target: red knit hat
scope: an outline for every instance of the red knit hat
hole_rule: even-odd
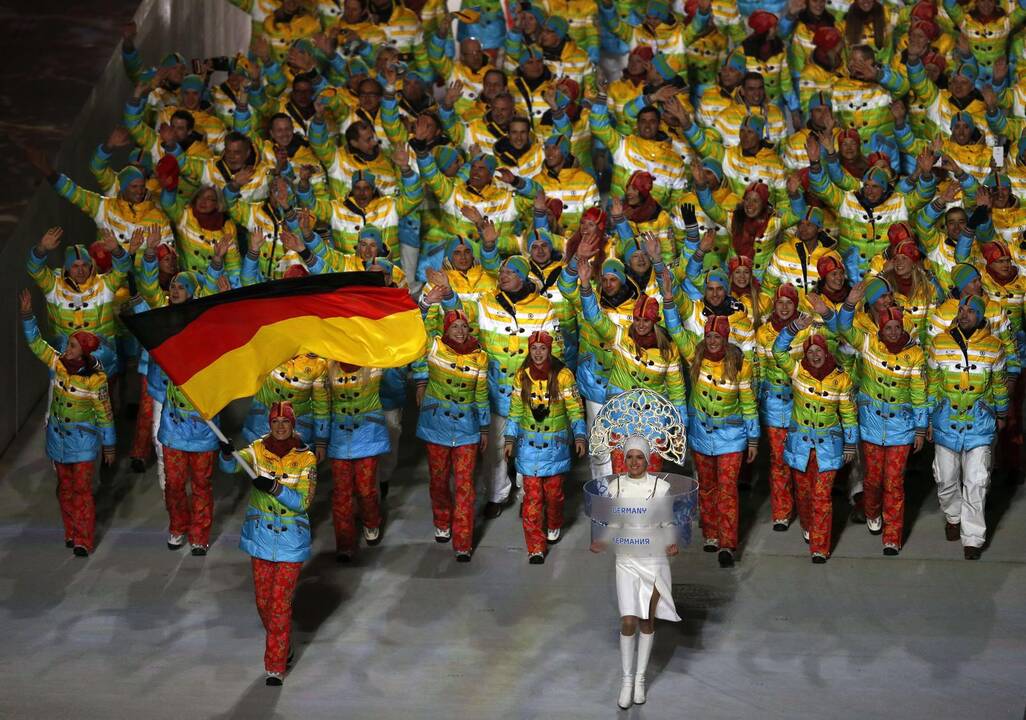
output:
[[[296,420],[295,412],[290,402],[277,402],[272,404],[269,413],[269,422],[281,417],[286,418],[295,428]]]
[[[642,293],[635,302],[633,312],[633,317],[635,320],[642,319],[646,319],[654,322],[658,321],[660,311],[659,304],[657,299],[646,294]]]
[[[732,275],[737,268],[742,266],[752,268],[753,266],[753,258],[746,256],[735,256],[728,261],[728,274]]]
[[[881,311],[877,322],[878,328],[882,330],[889,321],[897,321],[901,324],[903,324],[903,313],[900,307],[896,306],[891,306]]]
[[[715,315],[710,317],[705,321],[704,330],[705,336],[715,332],[725,339],[729,337],[730,329],[730,324],[728,316],[719,316]]]
[[[528,342],[529,347],[537,343],[541,343],[551,349],[553,342],[552,336],[546,331],[541,330],[533,332],[529,337]]]
[[[927,37],[931,42],[935,41],[940,35],[940,30],[937,24],[932,20],[919,18],[921,19],[914,19],[909,30],[919,28]]]
[[[764,34],[776,27],[779,21],[777,16],[770,12],[762,10],[757,10],[750,15],[748,19],[748,26],[757,34]]]
[[[652,175],[646,171],[636,171],[630,177],[626,186],[636,190],[641,194],[645,196],[650,196],[654,183],[654,179]]]
[[[745,188],[745,194],[752,192],[759,196],[762,200],[764,204],[768,202],[769,198],[769,189],[767,185],[760,181],[753,181]]]
[[[843,265],[838,255],[833,252],[829,252],[821,257],[817,262],[817,271],[820,277],[825,278],[831,272],[839,268],[843,268]]]
[[[654,57],[654,51],[650,46],[644,45],[640,45],[632,50],[630,54],[632,56],[637,57],[646,62],[650,62]]]
[[[842,141],[846,139],[850,139],[858,141],[861,143],[861,139],[858,131],[852,128],[847,128],[840,131],[837,138],[838,144]]]
[[[984,244],[982,247],[982,253],[985,260],[988,265],[1003,258],[1010,257],[1010,253],[1004,243],[998,239]]]
[[[820,26],[814,33],[812,41],[815,47],[825,51],[829,51],[838,46],[842,40],[842,35],[837,29],[831,26]]]
[[[81,348],[83,355],[89,356],[99,348],[100,342],[99,337],[90,332],[81,330],[73,333],[70,337],[76,340]]]
[[[910,19],[917,19],[932,20],[937,17],[938,10],[935,4],[929,0],[921,0],[913,6],[910,15]]]
[[[157,163],[155,167],[155,173],[161,186],[173,190],[177,189],[179,182],[180,167],[177,159],[174,155],[168,154],[162,157]]]
[[[552,214],[557,221],[560,219],[564,209],[564,203],[558,198],[551,198],[546,201],[547,211]]]
[[[894,246],[904,240],[914,237],[913,231],[906,222],[899,222],[890,226],[887,232],[890,245]]]
[[[444,315],[443,322],[443,332],[448,330],[452,324],[458,320],[461,320],[469,324],[468,316],[461,310],[450,310]]]
[[[824,352],[828,353],[830,352],[825,338],[817,332],[808,337],[803,344],[803,351],[807,351],[813,345],[819,346]]]
[[[785,297],[791,299],[796,306],[799,301],[799,296],[795,287],[790,283],[784,283],[777,288],[774,298],[776,300]]]
[[[892,245],[892,256],[901,255],[908,257],[914,262],[918,262],[923,257],[914,238],[907,238]]]
[[[607,221],[607,215],[602,209],[596,206],[587,209],[582,215],[582,221],[587,220],[594,222],[598,225],[599,233],[604,235]]]
[[[942,73],[946,70],[947,64],[946,58],[942,54],[932,51],[928,51],[922,58],[922,62],[924,66],[933,64],[938,67],[940,72]]]

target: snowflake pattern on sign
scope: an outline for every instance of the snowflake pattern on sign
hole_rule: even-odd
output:
[[[651,448],[665,459],[680,465],[684,460],[686,448],[686,429],[674,405],[660,394],[644,389],[634,389],[619,394],[608,400],[596,416],[590,436],[591,454],[604,462],[609,458],[610,452],[631,436],[640,436],[648,440]]]

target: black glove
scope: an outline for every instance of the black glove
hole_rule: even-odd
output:
[[[970,229],[975,230],[989,219],[990,215],[990,208],[986,206],[976,206],[968,218],[967,223]]]
[[[252,479],[252,484],[254,488],[269,493],[273,488],[276,482],[275,479],[264,475],[260,475]]]
[[[220,447],[220,451],[223,456],[228,457],[234,453],[235,449],[231,442],[223,442],[219,443]]]
[[[694,204],[686,203],[681,206],[681,215],[686,225],[697,225],[697,217]]]

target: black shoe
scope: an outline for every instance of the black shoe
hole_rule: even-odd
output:
[[[706,539],[703,544],[703,551],[709,553],[713,553],[717,552],[719,548],[718,541],[716,540]]]
[[[545,560],[545,557],[543,553],[532,553],[529,558],[529,564],[538,564],[536,565],[544,564]]]
[[[778,532],[786,532],[789,528],[789,523],[782,521],[777,521],[773,523],[773,531]]]
[[[77,557],[88,557],[89,553],[85,547],[76,545],[73,549],[73,554]]]
[[[501,503],[489,502],[485,505],[484,512],[485,519],[497,519],[502,513],[504,508]]]
[[[969,546],[964,546],[964,558],[967,560],[979,560],[981,556],[981,548],[977,547]]]
[[[146,469],[145,461],[141,459],[137,458],[131,458],[130,463],[130,467],[133,473],[140,474],[144,473]]]
[[[269,673],[265,681],[266,686],[279,687],[283,685],[283,677],[278,673]]]
[[[379,496],[381,501],[383,501],[387,498],[389,491],[389,481],[384,481],[379,484]]]
[[[721,549],[718,554],[718,560],[720,568],[729,568],[734,567],[735,563],[733,550],[728,549]]]
[[[898,548],[890,547],[883,547],[883,555],[891,557],[896,556],[900,553],[899,552]]]
[[[337,564],[347,564],[351,562],[352,558],[351,553],[342,551],[337,551],[335,557]]]
[[[468,552],[457,552],[455,558],[457,562],[464,563],[469,563],[471,560],[471,554]]]
[[[825,555],[819,554],[813,554],[811,560],[813,564],[824,564],[828,561]]]
[[[960,540],[960,523],[951,523],[945,522],[945,536],[947,541],[952,542]]]
[[[206,556],[208,552],[208,546],[202,545],[192,545],[191,550],[191,556]]]
[[[864,509],[862,493],[859,493],[854,496],[853,501],[854,503],[849,516],[850,521],[855,524],[866,524],[866,517]]]
[[[71,549],[74,547],[74,543],[72,539],[66,539],[65,542],[65,546],[67,549]]]

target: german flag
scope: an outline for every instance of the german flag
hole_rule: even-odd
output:
[[[309,276],[258,284],[123,318],[127,327],[205,418],[211,418],[233,400],[255,394],[266,376],[281,363],[303,352],[354,365],[385,368],[402,366],[422,356],[427,336],[418,307],[405,289],[384,287],[381,273],[353,272]]]

